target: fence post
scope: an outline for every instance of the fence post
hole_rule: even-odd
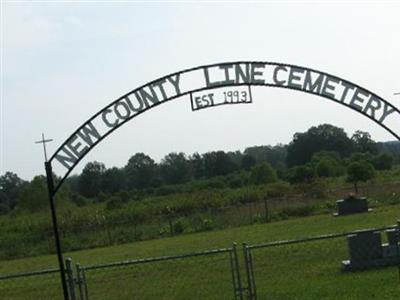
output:
[[[264,203],[265,219],[265,223],[268,223],[269,221],[269,215],[268,200],[266,196],[264,198]]]
[[[400,251],[399,247],[400,237],[400,220],[397,220],[396,237],[396,245],[397,263],[398,268],[399,282],[400,280]]]
[[[256,287],[254,274],[253,261],[251,249],[249,249],[246,245],[246,249],[248,254],[248,259],[250,270],[250,276],[251,280],[252,292],[253,299],[257,299]]]
[[[254,276],[252,258],[250,251],[246,243],[243,243],[243,254],[245,263],[246,271],[247,282],[248,298],[250,300],[256,300],[257,298],[255,286]]]
[[[72,265],[72,259],[70,258],[66,258],[66,270],[67,280],[70,298],[70,300],[77,300],[76,296],[75,287],[75,282]]]
[[[81,267],[79,263],[76,264],[76,268],[77,284],[78,284],[80,300],[88,300],[85,297],[83,287],[82,287],[84,283],[83,280],[82,275],[82,271]]]
[[[246,274],[247,282],[247,291],[248,296],[247,299],[252,300],[252,291],[250,275],[249,265],[247,251],[247,244],[245,243],[242,244],[243,248],[243,254],[245,265]]]
[[[237,247],[236,243],[233,243],[232,249],[230,253],[232,275],[232,277],[234,289],[234,299],[244,300],[243,299],[243,291],[242,287],[240,274],[239,265],[237,254]]]

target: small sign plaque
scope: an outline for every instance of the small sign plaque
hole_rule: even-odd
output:
[[[234,87],[222,88],[218,88],[191,94],[191,101],[192,111],[194,111],[206,108],[211,107],[228,104],[252,103],[251,86],[235,86]]]

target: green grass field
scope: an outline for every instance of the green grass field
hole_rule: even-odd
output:
[[[397,299],[400,295],[400,285],[397,267],[351,273],[343,273],[340,269],[340,261],[347,258],[347,247],[346,238],[252,250],[258,299]],[[307,237],[320,234],[342,232],[394,224],[400,215],[400,205],[377,207],[373,212],[343,217],[333,217],[327,214],[276,222],[194,234],[186,234],[174,237],[140,242],[103,248],[72,252],[64,254],[84,266],[89,265],[156,256],[171,255],[218,248],[231,247],[233,242],[254,244],[269,241]],[[233,299],[233,293],[229,257],[226,253],[205,257],[201,257],[104,270],[89,271],[86,273],[90,299]],[[57,274],[31,278],[0,281],[0,299],[61,299],[61,292]],[[33,271],[48,268],[57,267],[55,255],[41,256],[0,262],[0,274]],[[244,280],[243,260],[240,254],[242,276]]]

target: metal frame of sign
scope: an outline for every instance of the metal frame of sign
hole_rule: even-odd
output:
[[[253,61],[238,61],[194,67],[159,78],[137,88],[116,99],[91,117],[70,135],[45,164],[51,212],[57,252],[64,295],[64,299],[68,300],[68,295],[59,232],[57,224],[57,216],[54,201],[54,197],[67,177],[84,156],[105,138],[128,121],[161,104],[189,94],[192,111],[196,111],[203,108],[194,109],[193,102],[193,94],[220,88],[247,86],[251,98],[251,86],[260,86],[275,87],[300,91],[319,96],[343,105],[360,113],[373,121],[400,140],[400,128],[397,132],[384,122],[389,115],[398,115],[399,121],[394,124],[400,124],[400,110],[392,104],[361,86],[327,73],[295,65],[271,62]],[[67,171],[55,185],[51,164],[56,161],[61,162]],[[190,77],[196,75],[199,82],[200,87],[191,87],[184,89],[180,86],[180,80],[186,76],[188,84]],[[115,113],[116,106],[121,106],[126,109],[126,116],[116,112],[122,116],[112,124],[107,119],[107,114]],[[93,122],[100,119],[106,124],[104,134],[100,134]],[[141,104],[141,109],[134,108],[130,100],[134,95]],[[288,75],[286,80],[277,79],[278,72]],[[88,142],[83,148],[82,143],[75,141],[79,137]],[[171,83],[169,93],[162,84]],[[218,81],[211,81],[210,73],[214,78],[223,79]],[[375,113],[379,111],[382,116],[378,119]],[[127,111],[128,103],[133,112]],[[156,96],[155,87],[159,88]],[[339,98],[338,90],[342,90]],[[236,103],[219,103],[223,104],[238,104]],[[71,156],[61,156],[67,154]]]

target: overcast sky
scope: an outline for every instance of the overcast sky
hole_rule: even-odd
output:
[[[47,146],[50,155],[74,130],[95,113],[113,100],[139,86],[164,75],[198,65],[240,60],[273,61],[301,65],[329,73],[361,85],[399,107],[400,97],[392,94],[400,91],[400,2],[319,1],[325,4],[308,1],[251,3],[247,1],[232,3],[161,3],[65,1],[53,3],[29,1],[2,1],[1,31],[2,35],[1,144],[0,174],[10,170],[26,180],[44,172],[42,147],[33,143],[44,134],[55,140]],[[253,104],[216,107],[192,113],[188,96],[164,104],[132,120],[109,136],[82,160],[76,171],[80,171],[87,162],[95,160],[104,162],[107,167],[123,167],[131,155],[137,152],[145,152],[158,161],[169,152],[182,151],[188,154],[216,150],[243,150],[246,146],[287,143],[292,139],[294,133],[322,123],[329,123],[344,128],[350,135],[357,130],[368,131],[377,142],[395,139],[382,128],[365,117],[345,107],[319,97],[299,92],[256,86],[253,90]]]

